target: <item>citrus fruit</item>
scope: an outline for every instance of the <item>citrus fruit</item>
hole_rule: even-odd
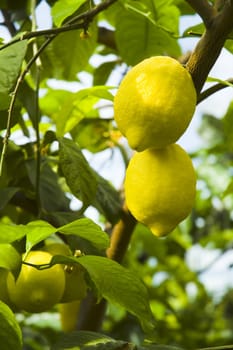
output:
[[[196,100],[196,91],[190,74],[178,61],[170,57],[160,56],[156,56],[144,60],[132,68],[123,79],[116,94],[114,101],[114,117],[119,129],[126,137],[130,146],[138,151],[142,151],[148,148],[162,148],[177,141],[184,132],[188,126],[195,110]]]
[[[57,264],[45,269],[39,270],[35,267],[24,264],[23,263],[17,280],[16,281],[12,273],[9,273],[7,280],[7,284],[10,300],[21,310],[34,313],[46,311],[59,302],[63,294],[65,286],[65,274],[62,265]],[[50,253],[42,251],[31,251],[25,256],[24,262],[36,265],[46,264],[50,263],[52,256]]]
[[[16,309],[12,302],[11,301],[9,297],[9,295],[7,287],[7,277],[9,272],[7,269],[1,268],[0,269],[0,300],[4,302],[6,304],[14,311],[16,311]]]
[[[63,295],[60,301],[62,303],[68,302],[76,300],[81,300],[86,296],[87,288],[84,275],[85,271],[80,264],[71,264],[63,265],[65,276],[65,287]],[[59,255],[57,254],[68,256],[72,256],[71,250],[68,245],[60,243],[54,243],[46,246],[44,249],[51,253],[53,255]]]
[[[58,305],[58,309],[60,316],[61,325],[63,332],[70,332],[75,330],[77,326],[78,316],[80,308],[80,305],[81,301],[79,300],[73,300],[75,301],[60,304]]]
[[[192,162],[187,153],[178,144],[173,144],[161,149],[148,149],[142,152],[136,152],[131,159],[126,172],[125,185],[125,195],[128,208],[134,217],[140,222],[148,226],[155,235],[160,237],[165,235],[172,231],[177,225],[189,215],[193,206],[195,198],[196,177]]]

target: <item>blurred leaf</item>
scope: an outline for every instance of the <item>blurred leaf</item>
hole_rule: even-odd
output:
[[[0,244],[0,267],[10,270],[15,273],[16,273],[19,271],[21,264],[21,256],[11,244]]]
[[[202,117],[201,124],[198,129],[199,134],[209,147],[212,147],[222,143],[223,141],[223,125],[222,120],[219,119],[211,115],[205,114]]]
[[[99,152],[109,147],[109,133],[110,125],[111,121],[103,119],[97,118],[92,118],[88,119],[86,118],[81,121],[72,131],[72,135],[82,149],[86,149],[94,153]]]
[[[203,23],[199,23],[201,24],[198,24],[188,28],[184,31],[182,36],[185,37],[191,37],[195,36],[199,37],[204,33],[205,29],[205,27]]]
[[[10,98],[9,94],[10,94],[19,74],[21,67],[27,48],[27,41],[25,40],[19,42],[4,49],[0,51],[0,65],[1,69],[0,74],[0,110],[7,109],[9,104]]]
[[[99,212],[106,216],[107,219],[113,224],[114,224],[119,220],[122,208],[122,203],[119,192],[106,180],[102,177],[96,173],[97,187],[96,196],[92,204],[96,207]]]
[[[95,196],[97,188],[97,184],[95,175],[93,171],[84,157],[80,149],[72,140],[64,138],[59,138],[59,153],[60,165],[63,173],[65,177],[67,183],[70,188],[71,192],[78,198],[82,200],[84,208],[90,205]]]
[[[36,95],[36,91],[33,90],[26,81],[23,81],[20,85],[20,87],[18,91],[18,96],[24,107],[27,111],[30,119],[34,128],[36,129],[38,121],[36,118],[37,112],[37,107],[36,103],[37,103]]]
[[[57,175],[52,169],[46,160],[43,159],[41,163],[40,174],[40,204],[43,209],[49,212],[54,211],[69,211],[69,206],[70,200],[66,196],[64,192],[59,185],[58,182],[59,179]],[[37,166],[35,159],[27,159],[25,163],[31,183],[33,184],[34,188],[36,188]]]
[[[101,99],[110,100],[112,103],[113,95],[109,91],[110,87],[106,86],[94,86],[94,87],[83,89],[75,93],[70,92],[63,90],[48,90],[48,93],[42,99],[41,103],[42,111],[46,114],[53,119],[56,124],[57,132],[57,136],[62,136],[73,129],[84,118],[88,118],[99,117],[99,113],[95,108],[96,103]]]
[[[13,312],[11,310],[7,305],[0,301],[0,336],[1,350],[21,350],[23,349],[22,340],[22,335],[21,330]]]
[[[85,239],[86,240],[90,241],[94,247],[95,247],[99,250],[106,250],[109,246],[109,238],[107,234],[96,224],[91,220],[87,218],[82,218],[67,224],[63,226],[58,229],[60,233],[67,234],[71,234],[76,235]]]
[[[147,345],[138,347],[139,350],[184,350],[183,348],[174,346],[158,344],[149,344]]]
[[[100,295],[109,301],[117,304],[124,308],[137,317],[140,321],[143,328],[146,333],[151,333],[154,328],[154,319],[150,308],[147,290],[145,286],[135,273],[126,269],[113,260],[104,257],[90,256],[91,255],[78,258],[78,262],[86,269],[91,279],[94,283]]]
[[[26,252],[29,252],[33,246],[34,246],[43,240],[49,237],[49,236],[57,231],[54,227],[47,222],[45,221],[40,220],[36,220],[36,221],[29,222],[26,226],[28,233],[27,232],[26,243]]]
[[[41,56],[43,67],[43,74],[50,78],[52,77],[58,79],[70,81],[78,81],[77,74],[86,68],[90,57],[93,53],[95,49],[96,45],[96,41],[97,29],[94,21],[89,27],[90,37],[84,40],[80,38],[80,30],[74,30],[59,34],[53,41],[45,50]]]
[[[114,61],[108,61],[110,62],[105,62],[98,66],[95,70],[93,76],[93,85],[102,85],[106,83],[116,64],[116,62]]]
[[[222,120],[223,124],[224,138],[225,138],[224,142],[226,145],[228,150],[232,152],[233,150],[233,140],[232,136],[233,132],[233,100],[229,105],[227,111]]]
[[[117,46],[121,56],[128,65],[134,65],[146,58],[155,55],[161,55],[168,54],[176,58],[180,53],[180,49],[177,40],[174,36],[178,34],[178,26],[179,12],[176,6],[173,5],[172,1],[166,2],[162,0],[146,0],[144,2],[144,6],[147,10],[147,17],[144,10],[143,13],[135,7],[135,1],[130,1],[126,3],[126,7],[130,6],[130,10],[123,5],[118,3],[111,7],[110,11],[114,11],[115,15],[116,37]],[[133,7],[135,11],[131,11]]]
[[[52,13],[53,20],[55,25],[59,27],[66,18],[74,13],[82,4],[86,2],[86,0],[58,0],[52,8],[51,15]]]
[[[16,193],[18,192],[19,188],[17,187],[10,187],[6,188],[0,188],[0,210],[2,210],[7,204],[15,194]],[[0,239],[1,241],[1,236]]]
[[[51,350],[73,349],[88,350],[94,349],[98,350],[120,350],[120,348],[127,344],[126,342],[115,340],[105,335],[98,333],[87,331],[75,331],[70,334],[64,335],[59,339],[57,343],[53,346]]]
[[[27,231],[24,225],[5,224],[5,223],[0,222],[0,243],[12,243],[22,238],[26,235]]]

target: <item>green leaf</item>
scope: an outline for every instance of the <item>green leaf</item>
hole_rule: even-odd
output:
[[[0,189],[0,210],[2,210],[8,203],[11,199],[19,190],[19,188],[17,187],[7,187],[9,188],[4,188]],[[0,238],[1,240],[1,236]]]
[[[114,68],[115,67],[117,62],[115,61],[108,61],[110,62],[105,62],[103,63],[95,69],[93,77],[94,78],[93,83],[93,85],[101,85],[105,84]]]
[[[127,344],[126,342],[115,340],[103,334],[87,331],[75,331],[70,334],[66,334],[61,337],[58,341],[52,348],[51,350],[73,349],[87,350],[92,349],[116,350]]]
[[[52,169],[48,163],[44,158],[41,163],[40,174],[40,198],[41,206],[44,210],[48,212],[57,211],[69,211],[69,206],[70,200],[68,199],[58,183],[59,179],[56,173]],[[36,160],[30,158],[25,161],[26,167],[28,172],[28,176],[33,184],[34,188],[36,188],[36,176],[37,178],[36,167],[37,167]]]
[[[55,90],[50,89],[47,93],[42,99],[41,103],[42,111],[50,117],[55,121],[57,134],[58,136],[62,136],[71,131],[74,127],[78,125],[80,121],[84,118],[88,118],[99,117],[99,114],[95,106],[100,99],[104,99],[108,100],[113,101],[113,96],[108,90],[112,87],[104,86],[94,86],[94,87],[83,89],[75,93],[69,92],[62,90]]]
[[[140,321],[144,331],[149,333],[153,331],[154,327],[154,319],[150,307],[148,293],[145,286],[135,273],[128,270],[113,260],[103,257],[89,255],[76,259],[87,271],[101,296],[105,298],[109,301],[117,304],[136,316]]]
[[[28,231],[26,239],[26,252],[30,251],[33,246],[45,239],[58,230],[48,223],[48,222],[40,220],[36,220],[36,221],[29,222],[26,226],[26,227]]]
[[[158,344],[149,344],[147,345],[138,347],[138,350],[184,350],[183,348],[174,346]]]
[[[0,267],[13,271],[15,273],[17,273],[18,272],[21,265],[21,256],[11,244],[0,244]]]
[[[80,38],[80,30],[69,31],[69,32],[59,34],[47,48],[41,56],[41,58],[43,65],[43,73],[50,78],[52,77],[58,79],[72,81],[77,81],[77,75],[80,71],[85,70],[88,64],[90,57],[93,53],[96,47],[97,29],[94,21],[89,27],[90,37],[84,40]]]
[[[19,225],[7,224],[0,222],[0,244],[5,243],[11,243],[22,238],[26,235],[27,231],[24,225]]]
[[[86,0],[58,0],[54,5],[51,12],[55,25],[59,27],[66,18],[71,15],[77,10],[78,10],[80,6],[86,2]]]
[[[72,193],[83,202],[83,206],[86,208],[91,203],[95,196],[97,188],[97,184],[95,175],[93,171],[84,157],[80,149],[72,140],[64,138],[59,138],[59,159],[61,168],[64,175],[67,183]]]
[[[119,52],[125,62],[129,65],[134,65],[146,58],[155,55],[161,55],[168,54],[176,58],[180,53],[180,49],[177,40],[178,28],[179,12],[176,6],[174,6],[172,1],[156,0],[145,0],[144,5],[147,9],[147,11],[140,11],[135,6],[135,1],[126,1],[126,7],[130,6],[130,10],[118,3],[112,6],[112,11],[115,11],[116,41]],[[132,11],[132,7],[134,7],[135,11]]]
[[[0,51],[0,65],[1,69],[0,74],[0,110],[7,109],[9,104],[10,98],[9,94],[10,94],[19,74],[21,67],[27,48],[27,41],[21,41],[4,49]]]
[[[97,190],[95,199],[92,204],[96,209],[106,217],[110,222],[114,224],[119,220],[122,209],[122,203],[119,192],[105,179],[98,174],[96,172],[97,186]]]
[[[184,32],[182,36],[185,37],[193,37],[197,36],[198,37],[202,36],[203,32],[204,34],[205,28],[205,27],[203,23],[199,23],[201,24],[198,24],[194,26],[187,28]]]
[[[60,233],[67,234],[72,234],[85,239],[91,242],[93,246],[100,250],[106,250],[109,246],[109,238],[107,234],[96,224],[91,220],[87,218],[82,218],[67,224],[63,226],[58,229]]]
[[[11,310],[7,305],[0,301],[0,336],[1,350],[21,350],[23,345],[22,344],[22,335],[20,327],[16,319],[14,314]]]

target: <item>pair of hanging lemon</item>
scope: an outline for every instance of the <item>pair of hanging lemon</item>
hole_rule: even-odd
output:
[[[175,143],[183,134],[189,125],[196,107],[196,91],[190,74],[179,62],[172,58],[163,56],[157,56],[144,60],[132,68],[122,80],[114,100],[114,116],[119,129],[127,139],[130,146],[136,151],[133,155],[127,168],[125,182],[125,194],[127,207],[136,219],[150,228],[153,234],[160,237],[168,234],[182,221],[189,215],[194,204],[196,188],[196,177],[192,162],[185,150]]]

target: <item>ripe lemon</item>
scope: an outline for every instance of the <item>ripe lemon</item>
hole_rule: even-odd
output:
[[[195,197],[196,177],[192,162],[187,153],[178,144],[173,144],[161,149],[150,149],[134,154],[130,161],[126,172],[125,185],[125,191],[126,201],[128,208],[134,217],[139,221],[147,225],[156,236],[163,236],[169,233],[183,220],[189,215],[193,206]]]
[[[66,333],[71,332],[77,329],[78,316],[79,314],[81,301],[79,300],[75,300],[73,301],[58,305],[58,309],[60,317],[62,331]]]
[[[9,296],[13,303],[21,310],[34,313],[46,311],[59,302],[63,294],[65,286],[65,275],[62,266],[57,264],[47,269],[39,270],[32,266],[22,264],[21,271],[16,281],[14,277],[10,272],[7,278],[7,283]],[[25,262],[36,265],[45,264],[50,263],[52,256],[50,253],[42,251],[31,251],[26,255]]]
[[[64,292],[60,301],[60,303],[64,303],[83,299],[86,295],[87,289],[87,285],[85,281],[85,277],[84,276],[85,272],[81,265],[75,264],[69,264],[67,265],[63,265],[65,276],[65,287]],[[44,249],[49,252],[53,255],[59,255],[57,254],[68,256],[73,256],[68,245],[60,243],[54,243],[46,246]]]
[[[2,301],[6,304],[14,311],[16,311],[16,309],[12,302],[11,301],[9,297],[9,295],[7,287],[7,277],[9,273],[8,269],[0,268],[0,300]]]
[[[132,68],[125,76],[120,85],[114,100],[114,111],[115,119],[119,129],[128,140],[130,146],[138,151],[142,151],[150,147],[161,148],[173,143],[177,141],[184,132],[188,126],[195,110],[196,102],[196,91],[190,74],[178,61],[170,57],[156,56],[144,60]]]

